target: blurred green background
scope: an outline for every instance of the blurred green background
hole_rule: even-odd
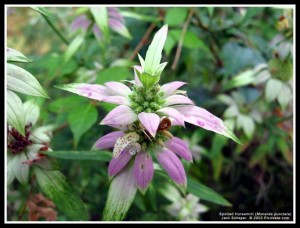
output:
[[[51,28],[40,14],[31,8],[25,7],[19,8],[7,7],[7,46],[18,50],[34,61],[29,63],[19,65],[34,75],[52,99],[36,99],[41,108],[40,125],[54,123],[57,127],[54,132],[51,146],[52,150],[89,150],[97,139],[113,129],[97,125],[114,105],[108,105],[77,96],[55,88],[54,85],[76,82],[103,84],[107,81],[133,79],[133,65],[139,64],[135,49],[144,57],[154,33],[165,24],[169,25],[168,37],[164,50],[162,62],[169,62],[161,78],[161,84],[176,80],[185,81],[189,84],[184,88],[195,104],[208,110],[224,120],[234,131],[244,144],[241,146],[223,137],[188,124],[186,129],[174,127],[171,133],[188,141],[194,157],[193,164],[184,164],[188,175],[217,192],[231,203],[232,207],[226,207],[203,200],[197,196],[185,199],[163,179],[159,175],[155,175],[151,193],[143,197],[139,192],[125,220],[137,221],[194,220],[205,221],[220,220],[219,212],[293,212],[293,79],[292,75],[293,49],[293,10],[269,7],[197,7],[193,8],[177,7],[119,7],[127,28],[131,35],[132,40],[110,30],[109,40],[97,40],[92,32],[72,31],[70,25],[79,14],[86,13],[86,8],[66,7],[55,7],[46,9],[58,18],[50,20],[70,44],[77,35],[84,34],[84,40],[65,62],[68,46]],[[87,206],[91,221],[100,221],[108,190],[107,163],[101,162],[60,160],[61,168],[68,180],[80,195]],[[28,195],[29,187],[15,183],[8,190],[8,220],[18,220],[18,214]],[[178,63],[174,61],[180,38],[184,39]],[[93,109],[93,114],[78,119],[84,109]],[[58,211],[57,220],[67,220],[62,212]],[[181,32],[186,24],[187,30],[185,34]],[[23,101],[30,98],[22,95]],[[197,207],[201,213],[194,212]]]

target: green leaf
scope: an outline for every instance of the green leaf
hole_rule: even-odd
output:
[[[213,139],[212,146],[210,154],[213,167],[213,175],[215,180],[217,181],[219,178],[222,170],[224,157],[223,158],[222,149],[226,144],[228,140],[228,139],[218,134],[215,134]]]
[[[70,220],[79,221],[84,221],[88,220],[88,214],[85,206],[78,194],[72,187],[72,186],[68,184],[65,177],[61,172],[56,170],[54,171],[48,171],[41,169],[37,167],[34,167],[34,172],[37,178],[37,182],[41,189],[45,194],[48,197],[52,200],[59,210],[67,216]]]
[[[254,82],[256,78],[254,74],[253,70],[247,70],[243,72],[234,77],[224,85],[223,90],[225,91],[234,88],[243,86],[248,85]]]
[[[283,84],[282,88],[279,94],[278,93],[277,99],[282,109],[284,110],[288,104],[288,103],[292,101],[293,97],[293,95],[291,89],[288,85]]]
[[[103,33],[106,40],[109,40],[109,32],[108,15],[107,8],[105,7],[91,7],[90,10],[94,18],[97,25],[101,31]]]
[[[65,63],[69,61],[74,55],[81,45],[83,43],[84,39],[83,35],[79,34],[81,35],[76,36],[69,45],[65,53],[64,57],[64,61]]]
[[[135,197],[137,189],[133,172],[133,163],[130,163],[127,167],[120,172],[112,181],[110,185],[107,199],[105,207],[103,213],[103,221],[120,221],[124,219]]]
[[[148,198],[151,208],[155,211],[157,211],[157,197],[156,190],[153,184],[154,183],[150,183],[148,189],[146,193],[146,197]]]
[[[29,166],[27,165],[22,165],[22,162],[28,159],[26,153],[22,152],[24,153],[22,153],[15,155],[14,156],[12,160],[9,162],[11,162],[10,166],[12,166],[13,171],[16,178],[20,183],[25,184],[28,182],[29,172]]]
[[[261,145],[257,148],[256,149],[255,151],[251,157],[249,164],[250,167],[252,167],[261,162],[267,154],[269,150],[269,146],[267,144],[263,144]]]
[[[147,51],[145,59],[145,66],[144,71],[149,74],[151,75],[155,74],[155,73],[158,68],[159,67],[162,56],[162,52],[167,36],[168,31],[168,27],[169,26],[165,25],[154,35],[154,37]]]
[[[55,100],[48,105],[48,109],[53,112],[59,113],[69,111],[75,109],[85,103],[86,103],[86,98],[79,96],[68,96],[70,97],[59,98]]]
[[[210,188],[204,185],[199,183],[195,180],[192,178],[188,177],[187,180],[187,191],[193,194],[198,197],[202,200],[204,200],[217,204],[224,206],[233,206],[227,200]]]
[[[223,46],[221,52],[219,53],[221,57],[224,64],[224,66],[223,70],[225,75],[227,76],[231,75],[235,75],[240,71],[246,68],[251,68],[261,63],[265,63],[265,59],[263,57],[260,52],[253,48],[244,47],[237,42],[234,42],[230,41]]]
[[[204,50],[208,52],[210,52],[208,48],[204,42],[193,32],[191,31],[187,31],[184,38],[183,46],[187,48],[194,49],[199,49],[197,48]],[[174,29],[175,30],[170,30],[170,36],[173,36],[177,42],[178,42],[181,36],[182,30]]]
[[[175,46],[178,41],[179,40],[177,40],[173,37],[170,35],[167,38],[167,39],[164,46],[164,51],[165,51],[167,55],[171,55],[170,54],[172,50]]]
[[[284,139],[280,138],[279,137],[276,141],[277,146],[282,154],[285,160],[291,165],[293,165],[293,155],[292,150],[290,150],[288,145],[286,141]]]
[[[96,81],[95,83],[98,84],[104,84],[105,82],[112,81],[119,81],[132,78],[132,74],[128,67],[112,67],[105,69],[98,73]]]
[[[159,82],[160,77],[159,75],[153,76],[145,72],[141,73],[137,70],[134,67],[134,69],[140,80],[143,85],[143,87],[147,90],[157,83]]]
[[[239,114],[239,110],[237,106],[233,104],[233,105],[230,106],[225,110],[224,115],[225,118],[231,118],[237,116]]]
[[[23,108],[23,104],[20,98],[13,92],[8,90],[7,93],[7,120],[9,125],[10,125],[17,130],[20,134],[24,136],[25,134],[25,113]]]
[[[78,107],[77,109],[73,109],[68,116],[68,121],[70,125],[71,130],[74,136],[74,143],[76,147],[79,141],[79,140],[84,133],[91,128],[93,124],[97,121],[97,117],[98,113],[96,108],[93,105],[89,104],[87,105]]]
[[[41,153],[48,155],[48,156],[62,159],[73,160],[87,160],[98,161],[109,162],[112,158],[112,153],[107,151],[93,150],[95,151],[44,151]]]
[[[233,132],[228,126],[225,126],[225,132],[221,134],[227,137],[232,139],[233,140],[237,143],[241,145],[243,145],[243,144],[237,137]]]
[[[208,12],[209,17],[212,17],[214,12],[214,9],[216,8],[212,7],[206,7]]]
[[[242,114],[239,114],[237,120],[237,125],[240,127],[242,127],[245,134],[249,140],[253,136],[255,128],[255,124],[253,120],[250,116]]]
[[[48,96],[34,76],[27,71],[15,65],[8,63],[7,64],[7,88],[14,91],[29,95],[35,96],[39,96],[47,98],[49,98],[49,96]]]
[[[228,105],[234,105],[236,104],[234,100],[231,96],[223,94],[221,94],[217,96],[217,99],[224,103]]]
[[[266,85],[265,92],[265,96],[267,101],[270,102],[274,100],[279,94],[282,90],[283,84],[282,82],[276,79],[271,79],[273,78],[269,79]]]
[[[168,10],[165,16],[165,19],[164,23],[169,25],[170,26],[175,26],[179,25],[184,22],[187,16],[188,10],[188,8],[180,7],[175,7]]]
[[[158,22],[160,21],[159,18],[146,15],[140,14],[133,12],[126,11],[123,11],[119,13],[124,17],[127,17],[132,18],[143,21],[152,22]]]
[[[123,59],[117,59],[113,61],[110,65],[110,67],[130,67],[136,64],[134,63],[136,62],[127,59],[121,58]]]
[[[8,62],[20,62],[24,63],[29,62],[33,62],[25,56],[20,52],[16,50],[11,48],[7,48],[7,52],[6,59]]]
[[[36,11],[50,19],[55,20],[59,19],[58,18],[58,17],[49,12],[46,8],[42,7],[29,7]]]

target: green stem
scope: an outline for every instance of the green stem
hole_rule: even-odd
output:
[[[69,45],[69,42],[60,32],[47,17],[42,14],[41,14],[46,21],[47,23],[60,38],[66,45]]]

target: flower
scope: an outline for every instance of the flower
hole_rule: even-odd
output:
[[[39,127],[33,130],[32,129],[36,123],[39,117],[39,108],[36,104],[31,101],[28,101],[23,104],[23,108],[25,112],[25,135],[23,136],[14,128],[12,126],[8,126],[7,144],[8,149],[7,158],[7,184],[10,184],[15,178],[22,183],[26,183],[28,181],[29,171],[29,167],[32,165],[36,165],[44,169],[48,169],[52,166],[46,155],[39,153],[42,151],[52,150],[49,147],[49,143],[52,136],[52,126],[47,126]]]
[[[113,7],[107,7],[108,21],[108,26],[114,31],[124,36],[124,37],[131,38],[131,36],[125,25],[125,21],[121,14],[119,12],[117,8]],[[87,14],[83,14],[75,18],[71,25],[71,29],[74,31],[78,29],[82,29],[85,33],[87,31],[89,27],[93,24],[93,32],[96,38],[100,39],[103,35],[103,32],[99,26],[95,23],[94,22],[91,15]],[[100,13],[104,13],[100,11],[105,7],[92,7],[89,9],[92,9],[99,12]]]
[[[179,81],[170,82],[162,86],[157,84],[146,91],[136,75],[134,83],[133,81],[129,87],[120,82],[107,82],[103,85],[76,83],[60,86],[59,88],[69,91],[88,98],[100,101],[119,105],[110,112],[101,122],[101,124],[119,128],[133,123],[139,120],[153,138],[155,136],[162,117],[169,117],[173,125],[180,125],[185,126],[185,122],[187,122],[203,128],[223,135],[237,141],[238,140],[225,125],[222,120],[212,114],[203,108],[195,106],[192,100],[187,97],[186,92],[178,89],[187,83]],[[142,68],[135,66],[135,70],[142,72]]]
[[[117,104],[118,106],[108,113],[100,124],[110,126],[120,130],[110,133],[102,137],[95,143],[94,148],[103,149],[113,148],[113,158],[110,163],[108,169],[109,176],[113,177],[129,166],[133,166],[133,174],[128,175],[135,180],[136,186],[142,193],[146,192],[147,188],[153,177],[154,170],[152,157],[155,157],[171,178],[184,193],[186,190],[187,180],[184,168],[179,157],[191,162],[192,160],[192,154],[186,142],[174,136],[168,131],[171,126],[176,125],[185,126],[185,122],[187,122],[211,131],[221,134],[238,142],[237,138],[225,125],[223,121],[206,110],[196,106],[187,96],[187,92],[178,89],[187,83],[179,81],[171,82],[161,86],[158,84],[162,70],[163,70],[167,63],[160,63],[162,49],[165,41],[168,28],[165,26],[156,33],[151,44],[148,49],[145,60],[139,55],[141,66],[134,66],[135,77],[134,81],[129,81],[127,85],[120,82],[107,82],[103,85],[77,83],[59,86],[58,88],[92,99],[109,103]]]

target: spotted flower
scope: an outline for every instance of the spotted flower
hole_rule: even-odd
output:
[[[22,183],[27,183],[29,174],[29,169],[31,165],[36,165],[44,169],[48,169],[51,167],[51,163],[46,156],[39,152],[44,151],[50,150],[49,145],[50,140],[52,136],[51,126],[46,126],[34,128],[39,116],[40,109],[36,104],[31,101],[28,101],[23,104],[23,108],[25,112],[25,136],[21,135],[16,129],[11,126],[8,126],[7,143],[8,150],[7,157],[7,184],[10,184],[15,178]],[[10,91],[10,96],[18,96]]]
[[[222,120],[212,114],[203,108],[196,106],[193,101],[188,98],[186,91],[178,90],[187,83],[179,81],[171,82],[161,86],[158,84],[161,73],[167,63],[160,63],[162,49],[166,38],[167,30],[167,26],[165,26],[157,32],[147,52],[145,60],[139,55],[141,66],[134,66],[134,70],[135,76],[134,80],[126,83],[110,81],[102,85],[77,83],[57,87],[91,99],[119,105],[107,114],[100,124],[110,126],[119,129],[102,137],[95,143],[94,147],[101,149],[113,148],[113,158],[110,163],[108,170],[110,178],[122,172],[127,165],[133,163],[133,174],[134,182],[139,190],[144,193],[152,179],[154,171],[152,158],[155,157],[160,164],[166,171],[170,177],[181,189],[185,190],[186,186],[186,176],[184,168],[179,158],[180,157],[188,161],[192,161],[192,155],[186,142],[172,135],[168,130],[174,125],[178,125],[185,126],[186,122],[223,135],[232,139],[238,141],[234,134],[226,127]]]
[[[121,14],[120,13],[117,8],[113,7],[107,7],[108,21],[108,26],[114,31],[125,37],[130,38],[131,38],[131,36],[125,25],[125,21]],[[89,10],[87,14],[83,14],[75,18],[71,25],[71,29],[74,31],[80,29],[86,32],[91,25],[94,34],[96,38],[100,38],[103,36],[103,32],[101,28],[96,24],[98,23],[94,23],[93,17],[90,13],[90,11]],[[105,8],[103,7],[91,7],[90,10],[96,11],[94,12],[100,14],[104,12],[101,9]]]

